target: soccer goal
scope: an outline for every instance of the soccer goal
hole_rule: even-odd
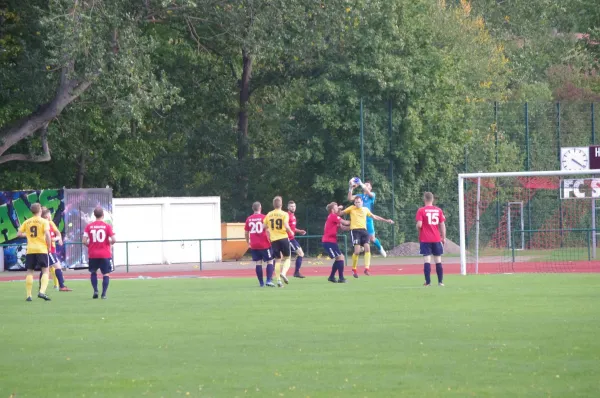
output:
[[[458,175],[461,274],[532,272],[600,272],[600,253],[597,249],[600,220],[596,218],[600,213],[600,170],[582,170],[578,171],[553,171],[486,173],[467,173]]]

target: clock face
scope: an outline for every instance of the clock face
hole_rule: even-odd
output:
[[[589,159],[588,148],[584,147],[582,148],[564,148],[562,152],[561,161],[561,170],[585,170],[589,169]]]

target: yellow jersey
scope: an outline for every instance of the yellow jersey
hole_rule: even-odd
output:
[[[366,229],[366,224],[368,216],[372,217],[372,214],[369,209],[363,206],[359,208],[353,205],[343,210],[343,214],[350,214],[350,230],[359,229]]]
[[[50,226],[48,220],[44,219],[39,216],[33,216],[25,221],[20,225],[19,232],[25,233],[27,240],[27,254],[48,254],[48,249],[45,237],[45,233],[50,230]]]
[[[282,239],[288,239],[288,235],[285,226],[286,223],[289,223],[289,214],[285,211],[278,209],[279,210],[274,210],[268,213],[264,219],[264,223],[267,227],[269,231],[271,242],[276,241]]]

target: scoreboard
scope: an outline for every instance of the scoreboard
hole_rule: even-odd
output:
[[[600,169],[600,145],[592,145],[594,146],[582,147],[565,147],[561,148],[560,162],[561,166],[561,170],[573,171],[574,170],[593,170]]]

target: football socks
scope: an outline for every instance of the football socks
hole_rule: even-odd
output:
[[[263,275],[263,269],[262,265],[257,264],[255,267],[255,269],[256,275],[260,284],[262,285],[264,284]]]
[[[371,262],[371,252],[365,252],[364,256],[365,266],[366,269],[369,269]]]
[[[30,297],[32,293],[33,281],[33,275],[28,274],[26,277],[25,281],[26,283],[26,289],[27,297]],[[40,279],[40,285],[41,283],[41,277]]]
[[[424,273],[426,284],[428,284],[429,285],[431,281],[430,279],[431,269],[431,264],[429,263],[425,263],[424,266]]]
[[[105,275],[103,276],[102,285],[102,295],[103,297],[107,295],[106,294],[109,284],[110,279],[109,275]]]
[[[359,256],[357,254],[353,254],[352,257],[352,267],[353,271],[356,271],[357,269]]]
[[[274,270],[274,265],[272,264],[267,264],[267,269],[266,274],[267,278],[267,282],[271,281],[273,276]]]
[[[58,281],[58,285],[62,288],[64,287],[64,278],[63,274],[62,269],[55,269],[55,277],[56,277]]]
[[[382,247],[380,242],[378,238],[375,238],[374,240],[374,244],[380,252]]]
[[[40,286],[40,293],[45,294],[49,281],[49,277],[48,273],[44,273],[42,276]]]
[[[286,276],[289,269],[291,265],[291,259],[290,257],[286,257],[283,263],[283,268],[282,273],[285,277]]]
[[[342,260],[337,260],[334,264],[334,265],[337,264],[339,279],[344,279],[343,273],[344,269],[344,261]]]
[[[438,283],[443,283],[443,270],[442,263],[436,263],[436,271],[438,279]]]
[[[299,256],[297,256],[295,260],[295,274],[298,274],[302,264],[303,257]]]
[[[97,292],[98,290],[98,281],[97,274],[96,272],[92,272],[90,275],[90,279],[94,292]]]

